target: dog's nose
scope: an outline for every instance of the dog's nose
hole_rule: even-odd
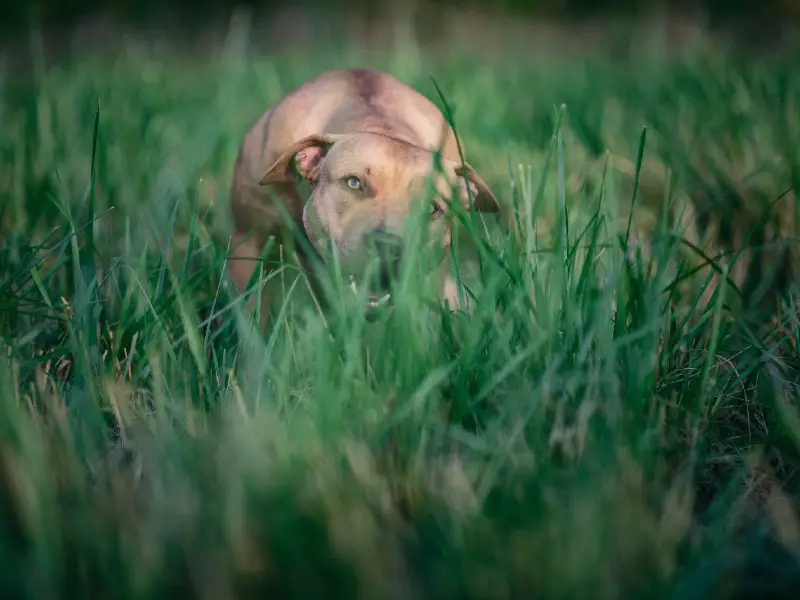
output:
[[[365,233],[363,237],[365,245],[370,249],[374,249],[377,253],[382,265],[386,267],[394,267],[401,257],[402,253],[402,238],[395,234],[391,233],[379,228]]]

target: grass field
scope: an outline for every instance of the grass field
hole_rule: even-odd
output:
[[[457,52],[430,58],[410,41],[382,54],[351,47],[308,47],[302,52],[252,56],[243,36],[233,35],[220,55],[199,62],[135,44],[114,56],[87,55],[61,66],[36,62],[32,82],[10,71],[0,81],[0,520],[0,592],[4,598],[316,597],[369,598],[793,598],[800,581],[800,503],[796,473],[800,435],[796,249],[800,122],[797,53],[761,57],[706,47],[679,59],[644,50],[566,58]],[[476,296],[472,315],[429,310],[411,285],[392,314],[368,325],[346,294],[324,315],[303,297],[304,279],[288,268],[281,275],[298,298],[264,338],[225,283],[227,187],[240,137],[265,106],[308,76],[342,64],[384,67],[440,103],[431,75],[454,108],[455,124],[472,159],[523,231],[518,241],[491,219],[467,221],[459,234],[467,283]]]

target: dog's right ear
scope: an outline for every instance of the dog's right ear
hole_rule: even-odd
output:
[[[290,182],[295,180],[293,171],[310,182],[316,182],[318,175],[317,167],[339,136],[333,135],[318,135],[314,134],[300,140],[294,144],[281,155],[266,171],[260,180],[260,184]]]

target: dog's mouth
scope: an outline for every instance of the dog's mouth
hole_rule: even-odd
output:
[[[366,295],[366,303],[368,308],[373,309],[377,309],[391,302],[392,296],[391,292],[386,291],[379,293],[375,293],[369,290]],[[351,276],[349,282],[349,286],[351,290],[356,297],[361,297],[361,291],[355,279],[355,277]]]

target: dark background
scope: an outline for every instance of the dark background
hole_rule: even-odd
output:
[[[188,27],[211,20],[225,18],[237,7],[250,8],[258,17],[289,7],[297,8],[346,10],[350,13],[378,17],[385,16],[394,8],[408,4],[403,0],[352,0],[348,2],[335,2],[320,0],[195,0],[191,2],[171,0],[40,0],[36,2],[15,2],[11,0],[3,0],[0,4],[0,26],[6,31],[30,25],[32,18],[41,25],[70,26],[89,16],[99,13],[132,23],[145,23],[157,20],[167,14]],[[667,12],[677,17],[682,13],[703,14],[711,26],[734,22],[753,27],[768,28],[787,21],[800,22],[800,0],[484,0],[414,0],[413,4],[417,10],[423,10],[430,5],[455,9],[477,9],[485,13],[501,13],[507,16],[555,18],[575,18],[601,16],[643,16],[653,11]]]

